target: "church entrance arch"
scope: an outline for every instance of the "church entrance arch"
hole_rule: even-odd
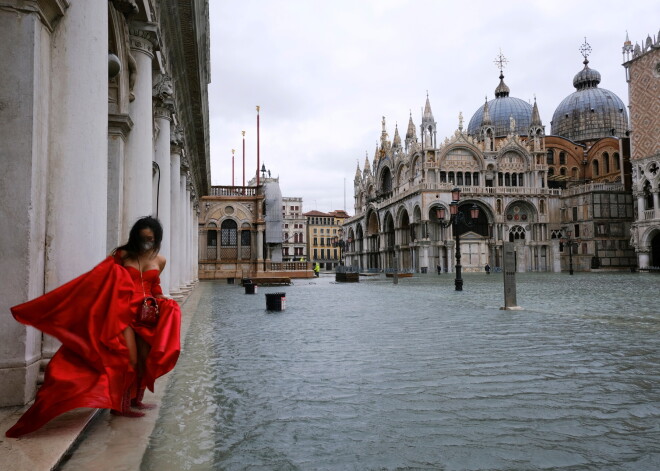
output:
[[[379,269],[380,265],[379,256],[380,242],[379,223],[377,213],[373,210],[369,215],[367,220],[366,245],[366,263],[368,269]]]

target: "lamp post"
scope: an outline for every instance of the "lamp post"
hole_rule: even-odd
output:
[[[463,284],[460,245],[460,236],[457,227],[459,224],[463,224],[471,228],[476,222],[479,216],[479,207],[474,203],[470,209],[470,214],[469,218],[459,211],[460,189],[456,187],[451,191],[452,197],[452,201],[449,205],[450,213],[450,217],[448,221],[444,221],[446,212],[444,207],[436,208],[436,215],[441,225],[446,228],[452,226],[456,241],[456,249],[455,254],[456,262],[455,271],[456,269],[455,288],[456,291],[462,291]]]
[[[576,244],[579,242],[571,238],[572,231],[564,227],[562,229],[565,235],[560,238],[560,242],[568,246],[569,256],[569,274],[572,275],[574,274],[572,259],[572,255],[573,247],[578,245]]]

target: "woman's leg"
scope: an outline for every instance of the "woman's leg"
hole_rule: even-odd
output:
[[[129,353],[129,363],[134,370],[138,371],[138,349],[136,341],[136,336],[134,331],[131,327],[127,327],[123,332],[124,337]],[[121,410],[112,410],[111,414],[129,417],[143,417],[145,413],[130,411],[130,404],[134,383],[133,383],[123,392]]]
[[[138,362],[137,371],[137,380],[136,395],[131,401],[131,406],[141,409],[152,409],[157,406],[154,404],[146,404],[142,402],[146,387],[143,379],[146,372],[146,362],[151,348],[149,344],[138,335],[136,335],[137,355]]]

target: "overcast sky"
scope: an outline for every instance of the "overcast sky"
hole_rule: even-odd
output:
[[[260,106],[260,160],[279,179],[283,196],[303,197],[303,211],[345,209],[353,215],[353,183],[357,162],[362,170],[367,152],[371,162],[380,134],[383,115],[391,141],[396,123],[404,139],[410,111],[418,133],[427,90],[441,143],[457,129],[459,112],[463,113],[465,126],[486,98],[493,99],[499,73],[494,61],[500,50],[509,62],[503,72],[512,96],[531,102],[536,98],[547,134],[554,109],[573,91],[572,78],[583,66],[579,49],[586,38],[592,49],[589,66],[602,74],[601,87],[612,91],[629,104],[621,51],[627,30],[633,45],[659,33],[660,5],[657,0],[600,1],[554,0],[532,1],[348,0],[210,0],[212,82],[209,87],[212,185],[232,185],[231,150],[235,149],[235,185],[242,185],[242,129],[246,131],[246,182],[256,171],[256,105]]]

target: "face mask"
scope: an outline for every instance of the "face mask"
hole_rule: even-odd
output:
[[[150,251],[154,246],[154,242],[152,241],[142,241],[141,244],[141,249],[145,252]]]

